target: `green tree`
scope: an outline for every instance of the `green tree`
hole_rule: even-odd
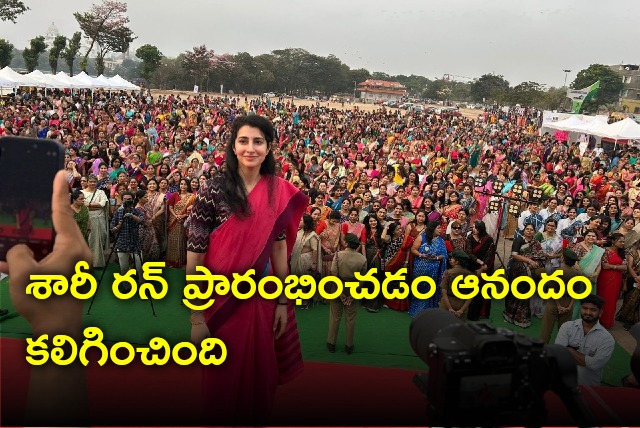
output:
[[[159,67],[164,56],[163,55],[156,46],[146,44],[136,49],[136,57],[142,61],[141,68],[142,68],[141,75],[145,80],[149,81],[151,74],[155,72]]]
[[[30,40],[30,47],[24,49],[23,53],[23,57],[25,61],[25,65],[29,73],[33,71],[37,68],[40,54],[46,51],[47,45],[46,45],[44,36],[39,36]]]
[[[582,89],[587,87],[600,80],[600,85],[596,97],[587,101],[583,104],[582,109],[591,111],[595,111],[599,106],[618,102],[620,93],[624,86],[621,75],[606,65],[598,64],[592,64],[587,68],[580,71],[572,83],[570,87],[574,89]]]
[[[12,21],[15,25],[17,17],[25,12],[29,9],[22,0],[0,0],[0,21]]]
[[[430,80],[423,76],[411,75],[409,76],[399,75],[394,77],[391,79],[397,81],[402,84],[407,88],[409,95],[416,97],[420,97],[427,87],[430,82]]]
[[[432,99],[439,99],[441,93],[448,82],[443,79],[436,79],[429,82],[426,87],[422,94],[422,97]]]
[[[6,67],[10,65],[13,58],[13,53],[14,45],[4,39],[0,39],[0,68]]]
[[[479,102],[488,101],[491,99],[495,101],[502,101],[509,91],[509,82],[505,80],[503,76],[491,74],[485,74],[478,79],[478,80],[471,84],[470,95],[474,101]]]
[[[96,67],[98,74],[102,74],[104,70],[104,58],[110,52],[122,53],[127,51],[131,43],[135,38],[129,26],[129,19],[127,15],[127,4],[121,2],[109,0],[104,0],[98,5],[94,4],[88,12],[81,13],[75,12],[74,16],[84,34],[90,41],[90,45],[81,63],[81,69],[86,70],[89,55],[96,44],[99,47],[96,58]]]
[[[65,49],[67,41],[66,37],[59,35],[54,39],[53,44],[49,52],[49,64],[51,68],[52,73],[55,74],[57,73],[58,61],[61,54],[64,49]]]
[[[69,70],[69,74],[73,77],[73,68],[74,62],[80,50],[81,44],[81,32],[75,32],[70,40],[66,48],[61,54],[61,56],[64,60]]]
[[[512,89],[509,98],[512,103],[527,106],[540,106],[540,105],[544,98],[544,89],[538,82],[527,81],[529,82],[523,82],[516,86]]]
[[[568,101],[567,94],[566,88],[557,88],[551,87],[544,93],[543,98],[542,107],[546,109],[559,109],[563,104],[565,100]],[[570,107],[570,103],[568,102],[568,107]]]

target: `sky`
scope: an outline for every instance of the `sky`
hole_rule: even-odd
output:
[[[135,0],[128,2],[131,29],[137,36],[131,51],[144,44],[156,45],[165,56],[173,57],[202,43],[219,54],[245,52],[257,55],[284,48],[301,48],[322,56],[333,54],[353,69],[359,68],[391,74],[420,75],[433,79],[449,74],[462,81],[488,73],[501,74],[514,86],[524,81],[533,81],[555,87],[564,85],[565,69],[571,70],[567,82],[571,82],[579,71],[593,64],[640,64],[640,0],[395,0],[324,0],[320,1],[288,0],[232,1],[204,0]],[[16,24],[0,21],[0,35],[22,50],[34,36],[44,35],[53,21],[62,35],[69,37],[79,29],[72,12],[89,10],[92,2],[83,0],[55,0],[55,7],[42,0],[23,0],[32,9],[20,16]]]

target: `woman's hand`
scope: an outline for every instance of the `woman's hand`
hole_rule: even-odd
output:
[[[206,323],[203,322],[201,323],[192,324],[191,331],[191,342],[196,345],[199,345],[203,340],[211,337],[209,329]]]
[[[287,324],[287,311],[288,305],[277,304],[276,306],[275,317],[273,326],[273,330],[275,334],[275,339],[279,339],[285,331]]]

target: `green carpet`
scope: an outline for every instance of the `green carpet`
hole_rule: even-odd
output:
[[[360,308],[356,323],[355,352],[348,356],[344,351],[344,321],[338,336],[337,351],[334,355],[326,351],[326,338],[328,327],[329,305],[319,305],[306,310],[298,310],[297,314],[304,359],[310,361],[326,362],[418,370],[423,370],[426,366],[414,353],[409,343],[408,333],[411,319],[407,314],[383,308],[379,313],[370,313]],[[150,338],[160,336],[172,343],[189,340],[190,327],[188,310],[181,302],[184,279],[183,271],[167,268],[165,275],[170,291],[165,299],[153,302],[157,317],[153,316],[150,302],[138,300],[122,301],[113,296],[111,286],[116,265],[110,265],[98,292],[90,314],[84,316],[85,326],[99,326],[105,334],[105,342],[128,341],[135,344],[147,344]],[[0,337],[24,338],[29,337],[31,333],[29,324],[16,313],[10,301],[7,278],[0,283],[0,308],[10,309],[10,313],[0,319]],[[605,369],[603,383],[610,385],[620,385],[620,378],[629,372],[629,354],[617,344],[613,354]],[[542,320],[534,319],[530,328],[522,329],[503,322],[501,314],[504,308],[503,301],[493,301],[491,324],[497,327],[504,327],[527,335],[539,336]],[[89,306],[88,301],[85,306],[85,313]],[[99,277],[101,269],[94,274]]]

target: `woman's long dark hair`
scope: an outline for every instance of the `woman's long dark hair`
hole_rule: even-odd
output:
[[[607,245],[613,248],[615,248],[613,246],[614,242],[621,238],[625,238],[623,237],[625,236],[620,233],[617,232],[612,234],[608,237],[608,240]],[[621,257],[624,261],[626,258],[625,249],[623,248],[617,248],[616,251],[619,257]]]
[[[303,231],[306,232],[310,232],[314,230],[315,229],[313,220],[311,216],[311,215],[307,214],[303,215]]]
[[[431,221],[430,223],[429,221],[425,229],[425,234],[426,242],[430,245],[434,238],[434,234],[435,230],[440,224],[439,222]]]
[[[262,116],[254,115],[249,116],[240,116],[235,119],[232,125],[232,130],[230,138],[227,143],[225,155],[224,182],[223,180],[224,197],[232,212],[238,213],[242,217],[247,217],[250,213],[250,209],[248,203],[248,195],[244,184],[239,174],[239,165],[237,157],[234,151],[235,141],[239,131],[244,126],[248,126],[259,129],[263,135],[267,144],[268,150],[266,157],[260,168],[260,174],[265,175],[270,179],[269,190],[271,191],[274,184],[273,180],[276,172],[276,162],[272,151],[271,146],[275,138],[275,130],[271,122]]]
[[[477,220],[474,224],[475,227],[478,232],[479,239],[483,239],[484,237],[488,235],[486,228],[486,224],[482,221],[481,220]]]
[[[381,234],[383,228],[375,214],[369,214],[371,215],[367,215],[363,221],[364,225],[365,225],[366,235],[368,237],[370,236],[372,232],[375,233],[376,238],[379,242]],[[372,231],[369,221],[372,217],[373,218],[375,219],[377,223],[376,230]]]

